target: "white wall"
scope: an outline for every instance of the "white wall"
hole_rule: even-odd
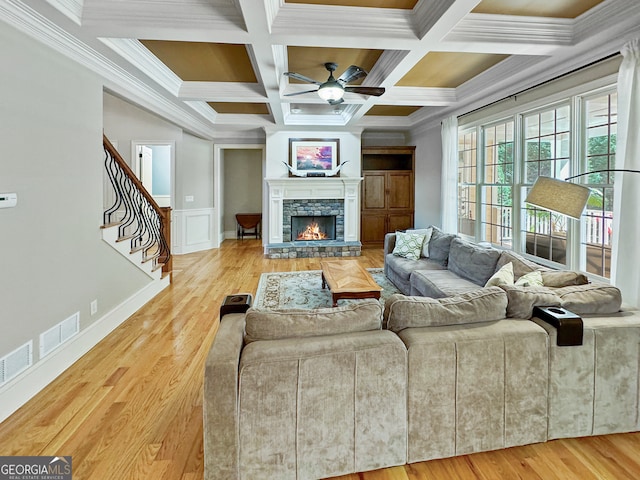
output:
[[[3,62],[3,73],[0,77],[0,192],[17,192],[18,207],[0,210],[0,358],[30,340],[34,340],[34,364],[39,361],[39,334],[79,311],[81,331],[86,329],[148,284],[149,278],[104,242],[101,237],[102,211],[102,182],[104,154],[102,143],[103,86],[99,78],[84,68],[2,23],[0,30],[0,56]],[[0,389],[0,406],[7,404],[3,396],[13,382]],[[98,300],[98,313],[90,316],[90,302]]]
[[[289,163],[289,139],[339,139],[340,143],[340,162],[343,163],[349,161],[341,171],[339,175],[350,177],[361,177],[361,149],[360,132],[315,131],[311,132],[291,131],[279,131],[277,132],[267,133],[266,144],[266,178],[273,178],[288,177],[288,170],[281,162]]]
[[[441,163],[442,149],[440,129],[440,125],[412,131],[408,143],[416,146],[415,159],[415,227],[419,228],[431,225],[441,226]]]

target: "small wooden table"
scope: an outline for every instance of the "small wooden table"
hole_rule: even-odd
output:
[[[369,272],[362,267],[358,261],[354,260],[325,260],[320,262],[322,270],[322,287],[323,290],[327,284],[332,294],[333,306],[337,307],[337,301],[341,299],[353,299],[372,298],[379,299],[382,288],[375,281]]]

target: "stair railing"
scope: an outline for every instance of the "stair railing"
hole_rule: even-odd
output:
[[[118,225],[118,241],[131,240],[131,253],[142,250],[143,254],[143,262],[153,261],[153,271],[161,267],[164,273],[171,273],[172,260],[170,252],[170,227],[171,207],[160,207],[131,169],[107,138],[103,134],[103,143],[105,154],[105,168],[114,190],[115,198],[113,205],[105,210],[103,218],[105,226]]]

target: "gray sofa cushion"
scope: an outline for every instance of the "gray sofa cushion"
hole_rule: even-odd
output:
[[[373,300],[364,300],[333,308],[321,308],[308,310],[302,309],[265,310],[248,309],[245,319],[245,343],[248,344],[255,341],[330,335],[381,329],[382,309],[380,302]]]
[[[497,261],[501,255],[500,251],[490,247],[484,247],[471,243],[459,238],[456,238],[451,241],[448,263],[448,269],[454,273],[471,281],[480,286],[484,286],[489,279],[496,271]]]
[[[406,328],[417,327],[427,327],[464,324],[498,320],[506,318],[507,298],[506,293],[498,287],[488,287],[455,296],[437,299],[425,297],[414,297],[394,294],[385,302],[384,321],[387,329],[398,332]]]
[[[452,240],[458,236],[445,233],[436,227],[432,227],[433,229],[432,235],[429,244],[429,255],[431,260],[441,263],[442,265],[446,266],[449,255],[450,247]]]
[[[528,260],[514,252],[505,250],[501,252],[501,254],[496,264],[496,271],[503,267],[506,263],[513,263],[514,277],[516,280],[522,276],[535,270],[548,271],[552,270]]]
[[[448,270],[417,270],[412,273],[410,279],[411,289],[410,294],[415,295],[435,298],[439,298],[456,295],[470,291],[477,290],[482,287],[464,278],[460,277],[454,273]]]
[[[602,283],[593,283],[586,285],[569,286],[553,289],[555,293],[561,300],[561,306],[574,313],[582,315],[593,314],[609,314],[619,312],[622,302],[620,290],[616,287]]]
[[[532,316],[534,306],[561,306],[562,301],[560,297],[554,293],[554,289],[546,287],[519,286],[513,285],[501,285],[500,288],[506,292],[508,301],[507,312],[507,317],[513,318],[530,319]]]

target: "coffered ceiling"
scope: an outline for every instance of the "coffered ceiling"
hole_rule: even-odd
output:
[[[618,51],[627,40],[640,35],[640,4],[635,0],[129,0],[0,0],[31,19],[47,23],[77,51],[82,50],[81,60],[108,77],[105,88],[198,134],[213,138],[223,131],[227,134],[290,128],[345,128],[379,130],[411,129],[440,121],[446,114],[459,114],[547,80]],[[381,97],[346,93],[342,104],[330,105],[317,96],[318,85],[286,77],[284,72],[295,72],[321,83],[328,79],[325,62],[337,62],[336,77],[351,65],[361,66],[369,75],[350,84],[386,88]]]

